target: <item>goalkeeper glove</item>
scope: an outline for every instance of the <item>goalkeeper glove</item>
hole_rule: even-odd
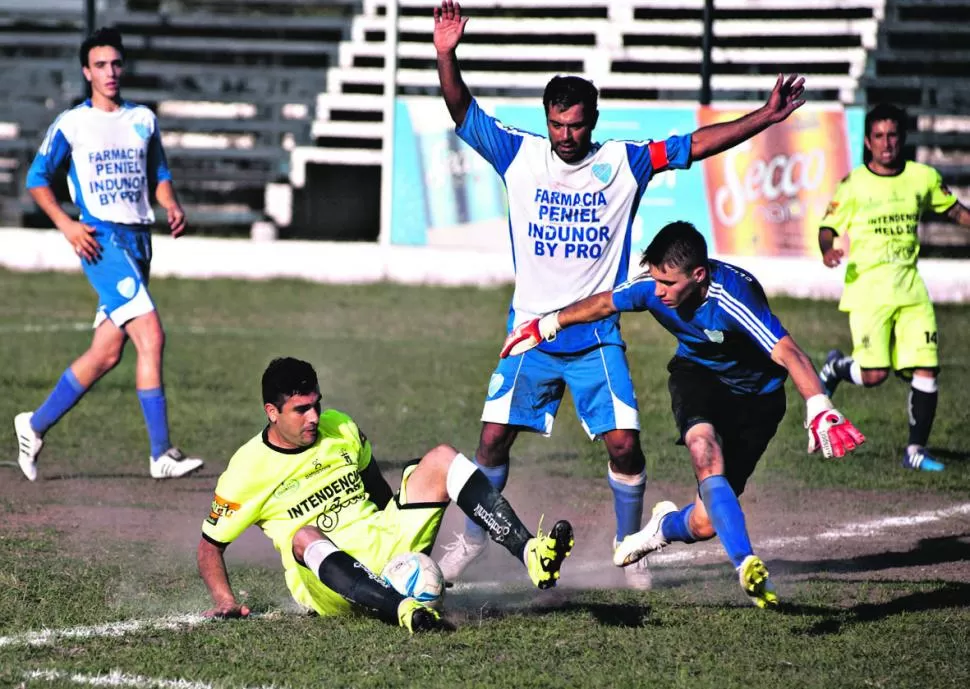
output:
[[[806,400],[807,414],[805,427],[808,431],[808,453],[814,453],[821,448],[824,458],[840,458],[865,442],[865,436],[833,406],[831,400],[823,394],[818,394]]]
[[[539,345],[543,341],[554,341],[557,334],[561,329],[558,319],[558,312],[554,312],[540,318],[532,320],[519,325],[507,336],[500,354],[501,358],[519,355]]]

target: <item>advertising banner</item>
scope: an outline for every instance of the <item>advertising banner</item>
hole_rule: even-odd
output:
[[[803,110],[739,147],[699,163],[684,171],[660,173],[650,183],[631,226],[632,251],[639,252],[665,223],[686,219],[700,230],[715,253],[742,255],[814,255],[817,224],[838,181],[861,159],[861,111],[845,111],[840,108]],[[393,198],[391,245],[450,247],[492,252],[510,252],[504,182],[491,166],[458,138],[444,104],[438,98],[408,97],[397,100],[395,118]],[[660,139],[742,116],[748,110],[611,104],[601,106],[594,141]],[[481,106],[505,124],[543,135],[546,128],[542,102],[478,99]]]

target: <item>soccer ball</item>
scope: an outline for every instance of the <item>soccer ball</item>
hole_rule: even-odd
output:
[[[409,552],[393,557],[381,572],[382,578],[402,596],[414,598],[420,602],[436,609],[440,609],[443,603],[445,588],[444,577],[438,565],[431,557],[419,552]]]

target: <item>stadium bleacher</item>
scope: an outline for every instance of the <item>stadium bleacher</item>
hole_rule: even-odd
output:
[[[113,24],[123,31],[130,54],[126,96],[157,109],[182,195],[196,224],[245,228],[266,215],[266,198],[274,198],[272,217],[283,227],[282,236],[375,237],[382,153],[387,9],[386,0],[341,0],[309,4],[296,0],[98,0],[98,24]],[[715,0],[711,85],[714,101],[763,100],[779,71],[797,71],[807,76],[810,100],[855,104],[887,100],[909,107],[915,130],[910,140],[918,158],[938,166],[960,193],[970,190],[970,89],[963,78],[970,59],[970,0]],[[698,102],[704,0],[466,0],[462,4],[473,23],[459,51],[465,79],[477,95],[538,97],[551,73],[580,73],[598,83],[604,100]],[[79,99],[84,85],[74,57],[84,29],[83,3],[75,0],[0,1],[0,84],[19,97],[0,102],[0,214],[10,223],[31,205],[21,186],[26,162],[54,114]],[[397,94],[438,95],[431,33],[433,0],[398,1]],[[354,214],[339,210],[349,192],[361,199]],[[340,218],[350,228],[319,227],[319,217]]]
[[[886,0],[884,21],[879,26],[877,45],[870,54],[869,68],[860,83],[869,103],[885,101],[905,107],[912,120],[907,143],[913,157],[939,169],[947,183],[963,200],[970,198],[970,86],[965,78],[970,69],[970,0]],[[970,255],[966,231],[949,223],[929,221],[922,227],[924,254],[938,251]]]

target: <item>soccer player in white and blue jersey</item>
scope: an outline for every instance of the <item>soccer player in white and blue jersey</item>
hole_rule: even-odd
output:
[[[509,230],[517,279],[507,325],[510,329],[590,295],[614,288],[627,279],[631,247],[631,224],[651,177],[664,170],[688,168],[690,164],[741,143],[789,115],[802,104],[803,80],[794,76],[778,80],[766,105],[739,119],[661,141],[591,141],[597,118],[598,89],[581,77],[553,77],[543,96],[548,137],[512,129],[482,111],[461,77],[455,52],[466,22],[457,3],[446,0],[435,11],[434,42],[442,94],[459,135],[492,165],[506,183],[509,211]],[[609,457],[607,477],[614,496],[617,544],[640,528],[646,478],[644,457],[640,447],[638,410],[617,315],[566,332],[554,342],[546,342],[527,358],[516,357],[500,361],[492,376],[482,417],[483,425],[475,460],[500,490],[507,481],[510,449],[520,430],[550,434],[566,385],[570,388],[582,426],[591,438],[603,438]],[[469,563],[483,553],[488,540],[480,529],[469,523],[440,561],[446,579],[453,581]],[[634,588],[649,588],[649,573],[645,568],[627,567],[627,582]]]
[[[26,183],[31,196],[70,243],[99,299],[91,347],[67,368],[46,400],[35,411],[18,414],[14,420],[19,446],[18,464],[31,482],[37,479],[37,462],[45,433],[80,400],[90,387],[117,364],[129,337],[137,349],[136,386],[150,440],[150,475],[154,478],[181,477],[202,467],[201,459],[187,457],[170,442],[162,372],[164,332],[148,287],[151,246],[150,228],[154,220],[151,192],[165,210],[173,238],[185,232],[185,216],[175,194],[153,111],[122,99],[120,89],[125,53],[121,36],[115,29],[99,29],[84,41],[78,53],[83,72],[91,87],[91,97],[58,117],[50,127],[29,170]],[[72,198],[80,210],[80,220],[74,220],[61,207],[51,188],[54,177],[65,163]]]
[[[736,266],[708,258],[704,237],[688,222],[675,222],[663,227],[645,250],[641,262],[649,271],[613,290],[594,295],[560,311],[521,325],[508,338],[500,356],[528,356],[539,342],[568,334],[570,325],[590,323],[624,312],[648,312],[678,340],[677,351],[668,366],[671,404],[682,442],[689,448],[699,488],[695,500],[680,510],[670,501],[658,502],[645,529],[627,536],[614,552],[614,563],[621,566],[644,561],[645,555],[672,542],[690,543],[718,536],[738,574],[742,588],[759,608],[778,604],[763,561],[754,554],[738,498],[787,409],[784,386],[788,373],[806,402],[810,453],[820,448],[826,457],[840,457],[865,441],[863,435],[831,405],[811,362],[772,312],[762,287],[751,274]]]

